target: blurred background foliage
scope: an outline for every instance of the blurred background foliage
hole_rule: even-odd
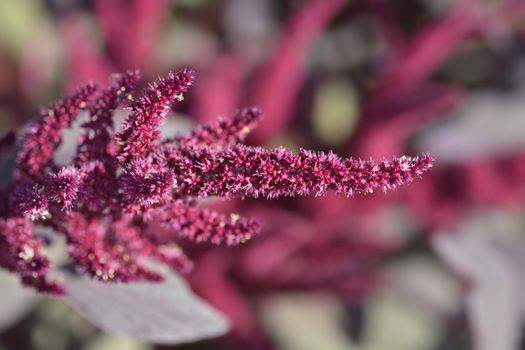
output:
[[[12,277],[0,271],[0,349],[68,350],[159,349],[407,350],[524,349],[522,337],[525,308],[523,292],[525,169],[525,94],[525,2],[518,0],[219,0],[41,0],[1,0],[0,5],[0,135],[23,126],[38,115],[38,109],[83,82],[93,80],[107,84],[109,74],[138,67],[150,81],[172,69],[190,65],[198,71],[196,85],[171,121],[180,126],[212,119],[249,103],[263,106],[267,116],[249,143],[335,151],[339,154],[381,158],[426,151],[436,156],[436,170],[422,181],[387,197],[380,193],[363,199],[329,198],[217,204],[263,218],[266,233],[244,247],[193,249],[198,270],[188,277],[194,289],[232,319],[233,331],[225,337],[179,347],[159,346],[101,333],[59,300],[24,294]]]

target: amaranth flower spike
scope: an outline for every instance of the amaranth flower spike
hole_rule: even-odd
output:
[[[35,225],[48,226],[65,237],[72,262],[78,271],[104,281],[162,280],[163,276],[143,265],[143,258],[152,258],[184,273],[193,266],[173,239],[160,238],[151,227],[160,225],[173,235],[200,242],[233,245],[243,242],[259,232],[260,226],[256,220],[243,218],[236,214],[222,214],[199,206],[196,200],[211,196],[248,198],[317,195],[332,191],[346,195],[370,193],[377,189],[387,190],[412,181],[432,166],[432,158],[428,155],[413,158],[405,157],[379,162],[340,158],[332,153],[325,154],[302,150],[297,155],[282,148],[271,150],[237,144],[254,128],[261,117],[261,111],[256,108],[240,109],[229,119],[220,119],[215,123],[198,127],[188,135],[161,142],[159,128],[171,105],[181,99],[193,82],[194,72],[186,69],[150,85],[143,97],[133,100],[132,95],[139,78],[138,72],[130,72],[116,77],[107,89],[87,85],[45,111],[42,117],[33,124],[24,139],[18,157],[18,170],[13,184],[1,192],[0,221],[0,265],[20,275],[23,283],[41,291],[59,294],[64,292],[61,286],[49,276],[50,263],[45,254],[45,241],[34,232]],[[69,127],[82,108],[90,113],[73,163],[62,168],[53,163],[53,154],[60,143],[63,129]],[[114,111],[129,104],[131,111],[120,132],[115,134],[113,123]]]

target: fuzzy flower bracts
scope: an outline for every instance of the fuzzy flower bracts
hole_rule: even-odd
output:
[[[302,150],[297,155],[282,148],[270,150],[240,144],[261,119],[261,111],[256,108],[241,109],[230,118],[223,118],[212,124],[199,126],[188,135],[161,141],[159,129],[172,104],[182,101],[194,78],[193,71],[186,69],[150,85],[143,96],[134,101],[133,94],[140,78],[139,72],[133,71],[114,77],[112,84],[105,89],[89,84],[44,111],[42,117],[33,124],[22,140],[15,179],[9,187],[0,192],[0,266],[19,274],[24,284],[45,292],[59,294],[65,291],[50,275],[50,262],[45,253],[46,242],[38,233],[38,227],[47,226],[65,237],[71,262],[77,271],[103,281],[162,280],[163,276],[144,265],[145,259],[155,259],[179,271],[188,272],[193,265],[176,243],[178,239],[234,245],[244,242],[261,231],[258,221],[233,214],[222,214],[200,206],[198,200],[212,196],[227,198],[273,198],[323,194],[330,190],[347,196],[395,188],[420,176],[433,165],[430,156],[404,157],[382,162],[343,159],[332,153],[325,154]],[[63,168],[53,163],[53,154],[61,142],[61,135],[83,109],[88,114],[73,163]],[[114,112],[120,107],[128,107],[130,112],[120,132],[116,132],[113,123]],[[170,233],[158,236],[157,229]]]

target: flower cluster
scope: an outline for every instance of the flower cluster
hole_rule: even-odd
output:
[[[181,100],[193,81],[194,72],[186,69],[150,85],[142,97],[134,100],[132,95],[141,76],[135,70],[115,77],[109,87],[102,89],[92,84],[87,85],[43,112],[43,116],[32,125],[22,141],[15,181],[1,194],[0,231],[0,265],[19,274],[25,284],[44,292],[63,293],[63,289],[50,275],[50,262],[45,253],[45,240],[34,231],[37,224],[49,227],[66,238],[70,257],[77,271],[104,281],[162,280],[163,276],[144,265],[144,259],[155,259],[179,271],[187,272],[193,265],[176,243],[176,239],[162,239],[151,227],[160,227],[178,236],[198,242],[233,245],[246,241],[261,230],[257,220],[243,218],[236,214],[221,214],[200,206],[197,200],[213,196],[228,198],[272,198],[313,194],[320,195],[330,191],[347,195],[372,193],[375,189],[391,189],[419,177],[433,165],[429,155],[413,158],[405,157],[379,162],[340,158],[333,153],[325,154],[302,150],[297,155],[282,148],[271,150],[237,144],[254,128],[262,116],[258,108],[241,109],[230,119],[220,119],[215,123],[198,127],[188,135],[161,141],[159,128],[173,103]],[[61,167],[54,163],[53,156],[62,139],[63,130],[69,126],[82,109],[89,115],[72,165]],[[128,106],[131,111],[120,132],[114,131],[113,118],[115,109]]]

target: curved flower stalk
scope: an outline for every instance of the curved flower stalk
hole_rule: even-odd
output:
[[[44,242],[32,232],[35,224],[46,225],[65,236],[72,262],[78,271],[101,281],[163,280],[163,276],[144,265],[144,259],[155,259],[176,270],[187,272],[193,265],[173,239],[164,240],[151,229],[152,223],[160,225],[178,236],[198,242],[233,245],[245,242],[259,232],[260,226],[256,220],[242,218],[236,214],[222,214],[198,206],[196,200],[212,196],[227,198],[273,198],[314,194],[321,195],[329,191],[347,195],[372,193],[376,189],[389,190],[418,178],[433,165],[430,155],[411,158],[403,156],[390,161],[374,162],[303,150],[298,155],[281,148],[270,150],[237,144],[254,128],[261,116],[260,110],[256,108],[238,110],[231,119],[220,119],[213,124],[199,126],[188,135],[161,142],[159,128],[171,105],[181,100],[193,82],[194,71],[185,69],[150,86],[142,97],[133,101],[132,94],[139,78],[138,71],[116,76],[111,86],[103,90],[88,85],[59,103],[34,124],[25,138],[18,159],[19,170],[12,186],[3,193],[0,217],[0,265],[21,275],[23,283],[41,291],[59,294],[64,292],[59,284],[49,277],[50,262],[44,253]],[[52,161],[53,152],[61,140],[60,136],[82,107],[90,112],[73,164],[59,169]],[[112,118],[115,110],[129,103],[131,111],[120,132],[114,135]],[[43,155],[35,151],[36,147],[46,151]]]

